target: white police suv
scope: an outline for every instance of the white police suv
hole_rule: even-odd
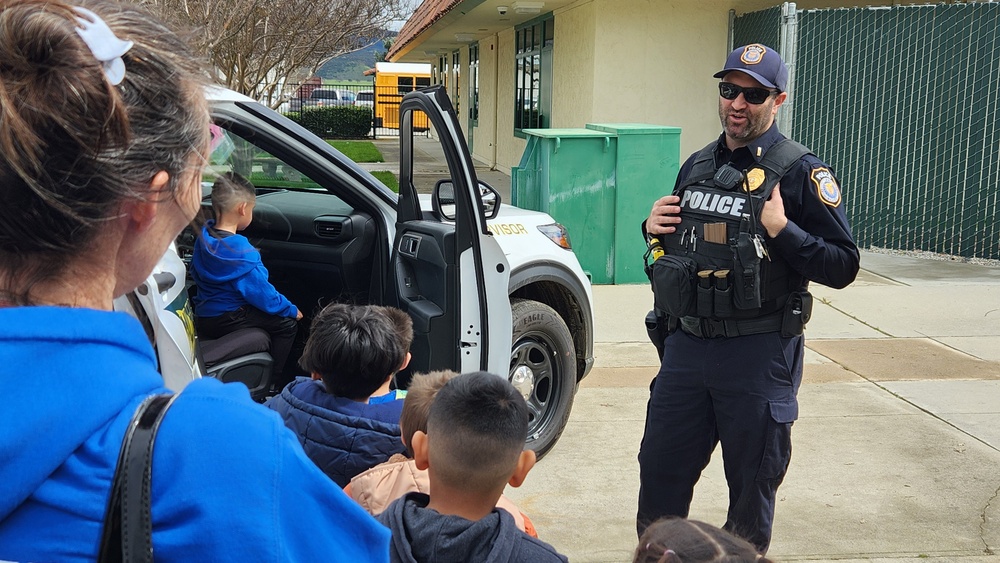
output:
[[[463,372],[482,370],[506,376],[525,395],[530,413],[528,446],[541,455],[555,444],[569,416],[577,385],[593,365],[593,322],[591,286],[569,245],[565,230],[546,214],[504,205],[494,188],[478,181],[470,155],[450,101],[442,88],[434,87],[405,95],[400,107],[400,162],[398,195],[320,138],[285,117],[238,93],[213,89],[208,92],[213,120],[213,149],[206,178],[233,170],[250,179],[258,193],[253,222],[243,233],[259,248],[273,284],[308,316],[330,301],[396,305],[411,316],[415,327],[410,373],[447,369]],[[414,130],[428,127],[438,142],[448,168],[432,179],[413,172]],[[184,319],[189,314],[169,291],[166,275],[145,284],[147,294],[159,285],[161,304]],[[162,363],[165,369],[177,370],[178,362]],[[182,345],[187,340],[177,335],[171,340]],[[180,255],[188,253],[182,236]]]

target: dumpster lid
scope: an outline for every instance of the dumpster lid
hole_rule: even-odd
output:
[[[592,137],[604,137],[615,136],[611,133],[592,129],[576,128],[563,128],[561,129],[523,129],[520,131],[527,135],[546,138]]]
[[[666,126],[650,124],[636,123],[588,123],[585,127],[592,130],[621,135],[654,134],[680,134],[681,127]]]

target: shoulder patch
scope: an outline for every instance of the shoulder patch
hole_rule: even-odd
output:
[[[816,187],[819,198],[824,203],[832,207],[836,207],[840,205],[841,201],[841,192],[838,184],[832,173],[828,168],[820,167],[812,170],[810,177]]]

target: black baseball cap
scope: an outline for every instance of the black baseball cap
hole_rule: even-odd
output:
[[[727,59],[724,69],[714,74],[714,78],[721,78],[731,71],[740,71],[755,79],[766,87],[775,88],[780,91],[786,91],[788,78],[788,70],[778,53],[772,49],[761,44],[756,43],[740,47],[731,52]]]

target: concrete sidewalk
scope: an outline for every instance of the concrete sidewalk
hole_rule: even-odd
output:
[[[1000,268],[864,252],[859,280],[842,291],[813,286],[816,304],[807,333],[807,363],[800,395],[801,415],[793,430],[794,459],[780,492],[770,556],[779,561],[964,562],[1000,562],[993,552],[1000,544],[1000,362]],[[642,433],[649,382],[658,369],[656,356],[641,322],[653,299],[647,286],[595,286],[597,366],[582,384],[564,436],[521,487],[507,492],[535,522],[540,536],[577,562],[629,561],[636,542],[634,522],[638,485],[637,453]],[[726,521],[727,491],[719,449],[696,488],[691,517],[719,525]]]

